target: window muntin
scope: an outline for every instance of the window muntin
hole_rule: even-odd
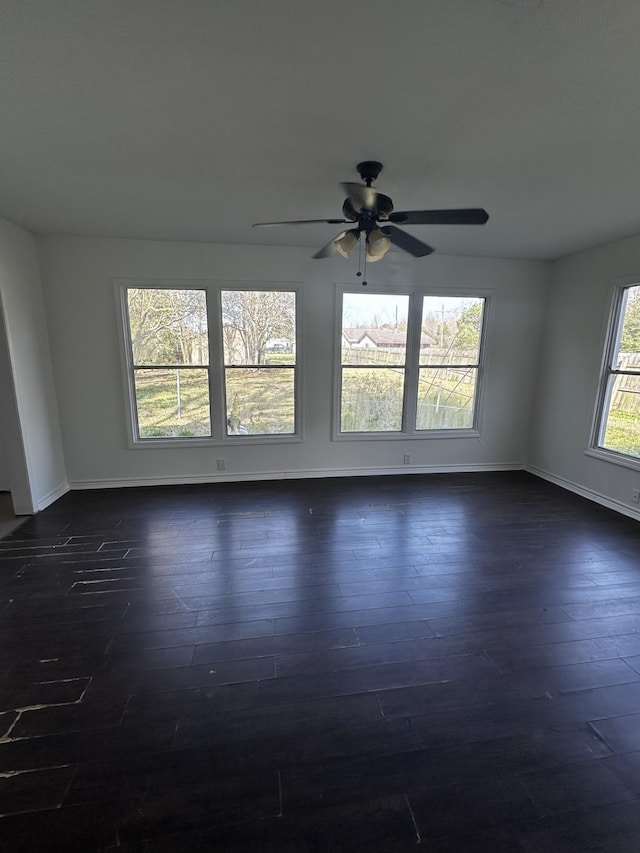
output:
[[[296,366],[296,293],[291,291],[255,290],[222,290],[221,305],[223,336],[224,381],[227,418],[226,430],[228,435],[290,435],[296,432],[295,412]]]
[[[127,328],[131,357],[132,391],[137,439],[211,437],[211,421],[209,391],[209,352],[206,292],[200,289],[138,288],[131,287],[126,290]]]
[[[343,293],[340,349],[338,434],[396,433],[400,435],[424,434],[443,430],[451,434],[470,432],[476,428],[486,299],[482,297],[424,296],[418,293],[406,294],[376,293]]]
[[[472,429],[474,425],[484,307],[484,298],[428,297],[423,297],[419,364],[416,430]]]
[[[610,328],[606,359],[604,368],[594,446],[631,459],[640,459],[640,285],[620,287],[616,292]]]

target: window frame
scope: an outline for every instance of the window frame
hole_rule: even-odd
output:
[[[400,421],[401,425],[400,431],[392,430],[371,432],[349,431],[342,431],[341,426],[342,416],[342,382],[343,368],[389,370],[388,366],[364,365],[359,366],[351,365],[343,365],[342,360],[342,338],[343,298],[345,293],[353,293],[365,295],[373,294],[380,295],[404,296],[408,297],[407,310],[407,317],[411,317],[413,304],[411,291],[404,289],[395,289],[391,291],[383,288],[367,286],[367,290],[363,292],[362,288],[352,287],[341,288],[338,292],[336,314],[336,349],[334,405],[333,428],[333,438],[341,440],[367,440],[374,438],[381,440],[393,439],[404,434],[407,416],[407,404],[408,396],[407,391],[409,372],[409,367],[411,363],[410,354],[413,344],[410,329],[409,318],[407,322],[407,333],[405,347],[405,361],[403,365],[395,365],[402,368],[404,375],[402,408]]]
[[[628,291],[634,287],[640,287],[640,278],[618,280],[614,283],[609,301],[609,310],[605,329],[602,359],[598,379],[594,412],[586,454],[634,470],[640,470],[640,458],[620,451],[602,446],[613,390],[613,384],[610,380],[616,376],[625,375],[640,376],[640,367],[636,370],[620,370],[615,362],[622,334]]]
[[[402,287],[378,285],[374,286],[368,285],[364,292],[362,286],[338,284],[336,288],[335,311],[334,384],[333,400],[332,441],[385,441],[478,438],[481,434],[480,427],[482,416],[483,390],[487,359],[487,331],[489,324],[491,293],[485,289],[457,288],[453,290],[435,287]],[[407,335],[401,430],[372,432],[342,431],[341,426],[342,363],[342,336],[343,296],[348,293],[400,296],[408,296]],[[425,297],[480,299],[484,301],[478,359],[473,419],[472,427],[467,428],[435,429],[420,429],[416,428],[420,361],[420,340],[422,321],[423,301]]]
[[[244,443],[249,443],[250,438],[255,443],[269,442],[275,440],[279,442],[295,439],[301,440],[301,394],[300,343],[301,339],[300,328],[301,313],[299,307],[300,292],[298,288],[285,286],[271,287],[257,285],[249,286],[245,283],[235,283],[233,287],[228,284],[219,286],[217,290],[217,328],[223,329],[223,319],[222,296],[224,291],[236,291],[240,292],[253,291],[290,292],[295,294],[295,360],[292,365],[286,364],[257,365],[245,364],[226,364],[224,350],[224,334],[219,335],[219,364],[221,376],[218,384],[221,394],[221,411],[225,411],[223,430],[223,436],[227,439],[238,439]],[[227,381],[227,369],[249,369],[253,367],[267,370],[284,369],[293,371],[294,407],[294,431],[290,433],[276,434],[260,433],[256,434],[236,435],[229,434],[226,428],[227,408],[226,401]]]
[[[239,281],[215,280],[115,278],[113,282],[116,301],[119,344],[123,380],[127,442],[130,449],[146,449],[217,446],[231,447],[235,444],[252,445],[300,443],[303,439],[302,382],[302,358],[303,346],[302,323],[302,290],[299,282]],[[209,353],[209,365],[200,369],[208,370],[211,436],[140,437],[135,390],[135,370],[129,324],[127,293],[130,289],[203,290],[206,298]],[[225,371],[222,326],[222,294],[223,290],[295,292],[295,364],[287,367],[294,370],[294,432],[283,434],[252,434],[228,435],[226,426]]]

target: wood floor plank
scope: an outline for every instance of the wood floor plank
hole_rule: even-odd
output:
[[[297,851],[409,850],[422,845],[433,851],[638,851],[640,844],[640,526],[635,522],[521,471],[136,488],[69,493],[0,541],[0,839],[10,849]]]

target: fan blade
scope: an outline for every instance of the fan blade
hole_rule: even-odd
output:
[[[415,257],[422,257],[428,255],[434,251],[434,249],[406,232],[393,226],[385,226],[380,229],[384,235],[388,237],[392,243]]]
[[[352,183],[342,183],[341,186],[346,191],[352,206],[356,212],[361,212],[365,210],[370,211],[374,210],[376,206],[377,192],[372,188],[362,184]]]
[[[321,259],[329,257],[336,253],[335,245],[335,241],[340,239],[348,232],[344,231],[337,235],[312,256],[315,259]]]
[[[485,224],[490,217],[484,209],[478,208],[468,209],[429,210],[415,211],[404,211],[394,212],[389,215],[388,221],[395,223],[411,225],[436,225],[440,224],[447,225],[478,225]]]
[[[253,223],[252,227],[263,227],[287,225],[310,224],[316,224],[320,223],[327,224],[341,224],[350,223],[353,221],[340,218],[341,219],[323,219],[301,220],[290,221],[268,222]]]

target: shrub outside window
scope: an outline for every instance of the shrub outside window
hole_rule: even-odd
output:
[[[640,284],[618,288],[615,294],[599,397],[593,446],[631,460],[640,460]]]

